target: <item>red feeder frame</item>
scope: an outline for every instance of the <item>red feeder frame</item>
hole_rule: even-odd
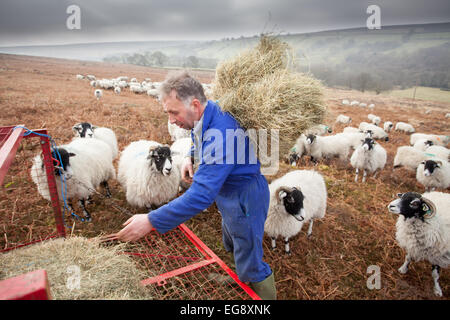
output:
[[[126,254],[132,256],[149,273],[147,278],[141,281],[142,285],[155,285],[162,290],[172,290],[167,299],[219,299],[251,299],[260,300],[259,296],[247,285],[239,280],[237,275],[209,248],[188,228],[183,224],[175,229],[162,235],[153,231],[138,243],[128,245]],[[65,237],[66,234],[57,191],[49,138],[46,129],[33,130],[26,135],[23,126],[10,126],[8,127],[0,127],[0,185],[2,185],[5,176],[13,160],[22,139],[27,138],[39,137],[41,145],[54,215],[56,223],[56,234],[49,236],[44,239],[30,242],[0,251],[0,253],[56,237]],[[189,296],[181,296],[177,289],[181,286],[188,288]],[[171,282],[174,287],[167,289]]]

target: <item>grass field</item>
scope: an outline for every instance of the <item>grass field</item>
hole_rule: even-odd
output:
[[[410,98],[412,99],[415,95],[415,99],[420,100],[426,100],[444,102],[450,102],[450,91],[442,90],[438,88],[424,87],[415,87],[402,90],[395,90],[382,94],[385,95],[401,98]]]
[[[269,182],[293,169],[311,169],[319,171],[326,180],[328,192],[327,214],[322,220],[315,222],[312,237],[308,239],[304,230],[290,240],[292,256],[285,256],[280,238],[277,251],[272,251],[269,237],[264,238],[264,259],[274,271],[279,299],[435,299],[430,265],[426,262],[412,263],[409,271],[405,276],[396,271],[403,262],[405,254],[395,241],[395,216],[387,211],[387,205],[398,192],[414,191],[423,192],[423,187],[416,182],[415,173],[404,169],[393,171],[392,164],[397,147],[409,143],[409,135],[392,131],[389,142],[378,142],[387,149],[388,159],[386,167],[376,179],[369,177],[365,184],[353,182],[354,173],[349,163],[326,162],[314,167],[306,160],[301,162],[297,168],[281,163],[277,175],[266,177]],[[149,76],[154,81],[161,81],[165,78],[167,70],[126,65],[7,55],[0,55],[0,126],[23,124],[31,129],[46,128],[59,145],[72,140],[72,127],[76,122],[88,121],[100,126],[110,127],[116,132],[120,151],[132,141],[146,139],[171,144],[167,128],[167,117],[162,111],[158,101],[146,95],[137,95],[125,89],[119,96],[107,90],[100,101],[96,100],[89,82],[74,79],[76,74],[93,74],[100,78],[108,78],[126,75],[141,80]],[[50,204],[39,196],[29,174],[32,157],[39,151],[39,142],[23,142],[0,190],[0,249],[47,234],[54,230]],[[353,127],[366,120],[369,112],[380,116],[383,121],[405,121],[415,125],[416,131],[450,135],[449,122],[443,115],[450,110],[450,102],[422,101],[388,95],[377,95],[352,91],[326,89],[328,113],[325,123],[333,128],[334,132],[341,132],[344,126],[333,123],[338,114],[351,115]],[[117,232],[128,217],[113,208],[109,202],[95,195],[89,208],[94,220],[90,223],[80,223],[66,217],[66,223],[74,228],[68,232],[88,237]],[[220,214],[213,204],[206,212],[201,213],[186,223],[220,258],[233,267],[230,255],[225,252],[222,243]],[[132,208],[126,203],[124,191],[116,180],[110,183],[114,202],[133,213],[144,213],[146,209]],[[372,266],[380,267],[381,288],[370,290],[367,286]],[[375,104],[375,110],[342,106],[342,98]],[[442,269],[440,282],[445,297],[450,297],[450,270]],[[214,72],[194,72],[202,82],[211,82]],[[425,114],[429,108],[433,112]]]

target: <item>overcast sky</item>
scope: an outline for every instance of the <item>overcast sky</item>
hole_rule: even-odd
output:
[[[366,12],[367,6],[375,4],[381,8],[381,26],[407,24],[443,22],[450,22],[450,0],[279,0],[275,1],[263,0],[113,0],[57,0],[0,0],[0,46],[58,44],[92,42],[166,40],[207,40],[228,37],[250,36],[268,31],[298,33],[358,27],[365,27],[368,16]],[[69,30],[66,26],[66,21],[69,16],[66,12],[68,6],[73,4],[78,5],[81,11],[81,30]]]

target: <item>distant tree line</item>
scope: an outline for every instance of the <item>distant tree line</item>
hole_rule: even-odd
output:
[[[337,65],[316,64],[311,66],[310,70],[313,75],[324,82],[328,86],[334,87],[338,86],[345,87],[362,91],[370,90],[378,93],[398,87],[402,89],[414,86],[423,86],[450,89],[450,41],[441,45],[430,48],[419,49],[412,53],[395,54],[383,53],[372,50],[362,50],[347,56],[344,63]]]
[[[169,56],[160,51],[153,51],[155,52],[150,52],[118,55],[110,56],[104,58],[103,61],[107,62],[131,64],[143,66],[162,67],[173,67],[196,68],[203,68],[214,69],[218,63],[217,59],[210,59],[202,58],[195,56],[191,55],[186,57]]]

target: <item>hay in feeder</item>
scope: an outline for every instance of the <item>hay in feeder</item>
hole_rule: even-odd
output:
[[[285,43],[273,37],[263,36],[257,47],[220,64],[217,68],[213,89],[213,95],[223,110],[232,114],[244,129],[267,129],[268,146],[270,145],[271,135],[271,129],[279,129],[279,150],[280,154],[286,154],[300,135],[308,128],[321,123],[325,117],[326,109],[323,100],[323,88],[320,82],[311,76],[305,74],[293,72],[288,68],[289,46]],[[258,147],[267,147],[260,140]]]
[[[66,239],[50,240],[6,253],[0,255],[0,279],[8,278],[39,269],[43,269],[47,271],[52,299],[69,300],[81,299],[85,300],[104,299],[152,299],[152,294],[151,288],[141,286],[140,281],[143,277],[143,272],[137,268],[131,257],[119,253],[124,249],[124,244],[105,247],[101,246],[98,238],[89,239],[81,237],[73,237]],[[80,281],[78,286],[76,281],[77,273],[79,268]]]

